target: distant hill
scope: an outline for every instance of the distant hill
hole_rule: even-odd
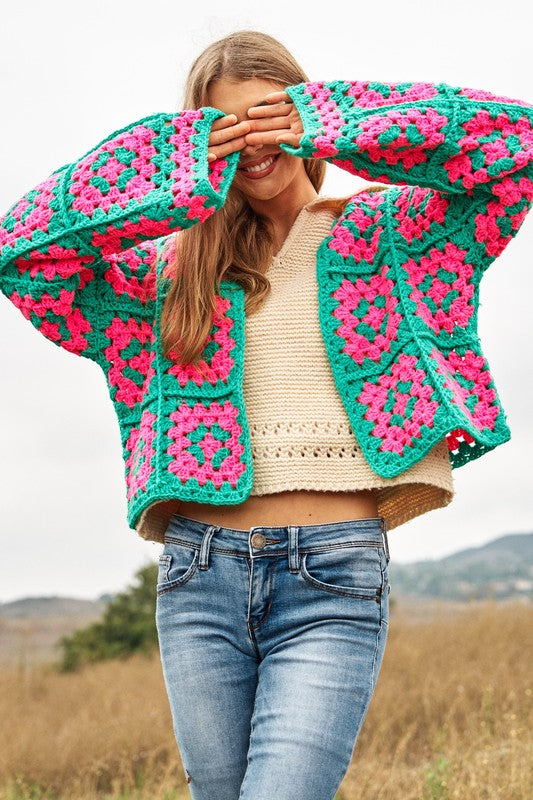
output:
[[[533,600],[533,533],[504,535],[478,547],[470,547],[439,559],[419,561],[405,564],[396,563],[392,557],[389,566],[391,597],[401,603],[402,599],[416,602],[422,600],[450,601],[526,599]],[[41,631],[47,642],[56,634],[68,633],[99,618],[113,595],[107,594],[93,600],[57,596],[27,597],[0,604],[0,651],[6,644],[6,635],[10,640],[18,634],[27,638],[31,632]]]
[[[58,655],[56,643],[61,636],[68,635],[98,619],[105,608],[105,597],[94,600],[88,600],[66,597],[46,596],[44,597],[28,597],[0,604],[0,665],[15,664],[20,665],[52,660]]]
[[[389,563],[389,576],[392,596],[399,598],[406,595],[412,598],[425,598],[457,600],[498,599],[524,599],[533,600],[533,533],[505,535],[478,547],[468,548],[439,559],[414,562],[409,564]]]
[[[0,604],[0,618],[12,620],[33,617],[58,617],[69,618],[74,617],[99,616],[105,606],[105,598],[101,597],[95,600],[88,600],[76,598],[56,596],[39,596],[35,597],[27,597],[5,603]]]

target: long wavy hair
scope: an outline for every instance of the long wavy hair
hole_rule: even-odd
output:
[[[163,351],[166,359],[199,366],[200,357],[213,323],[213,314],[216,310],[215,300],[222,278],[238,282],[245,289],[245,313],[252,314],[270,293],[271,286],[266,273],[274,252],[272,231],[267,220],[253,211],[244,194],[232,184],[229,189],[224,205],[201,224],[181,231],[175,236],[169,263],[171,282],[163,307],[160,322]],[[218,79],[245,80],[258,77],[287,87],[310,79],[284,45],[270,35],[258,31],[243,30],[232,33],[208,46],[194,61],[187,77],[182,108],[196,109],[209,105],[209,89]],[[325,178],[326,164],[322,159],[303,159],[305,171],[318,194]],[[314,212],[329,207],[338,217],[353,194],[347,197],[316,199],[309,208]],[[365,191],[382,189],[382,184],[362,187]],[[185,264],[187,269],[179,270],[179,264]]]

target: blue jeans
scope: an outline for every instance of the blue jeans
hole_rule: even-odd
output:
[[[159,564],[156,617],[164,678],[171,708],[176,739],[193,800],[332,800],[346,772],[373,694],[385,649],[389,619],[388,544],[385,519],[377,517],[314,525],[233,529],[204,523],[174,514],[170,519]]]

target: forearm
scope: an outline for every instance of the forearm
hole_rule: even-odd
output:
[[[20,256],[42,259],[50,257],[50,246],[55,245],[56,256],[64,250],[82,251],[96,258],[125,250],[143,241],[156,238],[203,221],[223,204],[236,167],[238,153],[209,165],[207,159],[207,142],[212,121],[224,114],[216,109],[205,108],[171,114],[159,114],[144,118],[112,134],[74,163],[63,167],[16,202],[0,220],[0,267]]]
[[[287,152],[304,157],[322,158],[362,177],[383,182],[424,186],[446,192],[471,194],[474,190],[491,188],[507,175],[520,172],[532,176],[533,146],[533,105],[480,90],[454,87],[444,83],[401,83],[393,84],[336,80],[329,82],[307,82],[288,87],[286,91],[296,106],[303,121],[304,129],[299,148],[281,145]]]
[[[110,308],[127,307],[127,314],[136,318],[145,314],[153,294],[150,273],[156,250],[156,240],[175,231],[203,222],[223,204],[238,161],[238,152],[208,165],[207,146],[212,121],[223,114],[213,107],[196,110],[149,116],[113,133],[78,160],[59,169],[17,201],[0,220],[0,290],[42,334],[65,349],[90,358],[99,359],[101,310],[103,304]]]

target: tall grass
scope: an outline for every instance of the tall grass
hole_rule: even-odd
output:
[[[531,666],[533,610],[528,605],[486,602],[449,617],[413,624],[392,612],[387,647],[376,690],[356,746],[353,761],[338,794],[344,800],[531,800],[533,781],[533,746]],[[172,731],[172,724],[159,661],[156,655],[91,665],[74,674],[59,674],[50,666],[2,668],[0,675],[0,800],[185,800],[190,797]]]

